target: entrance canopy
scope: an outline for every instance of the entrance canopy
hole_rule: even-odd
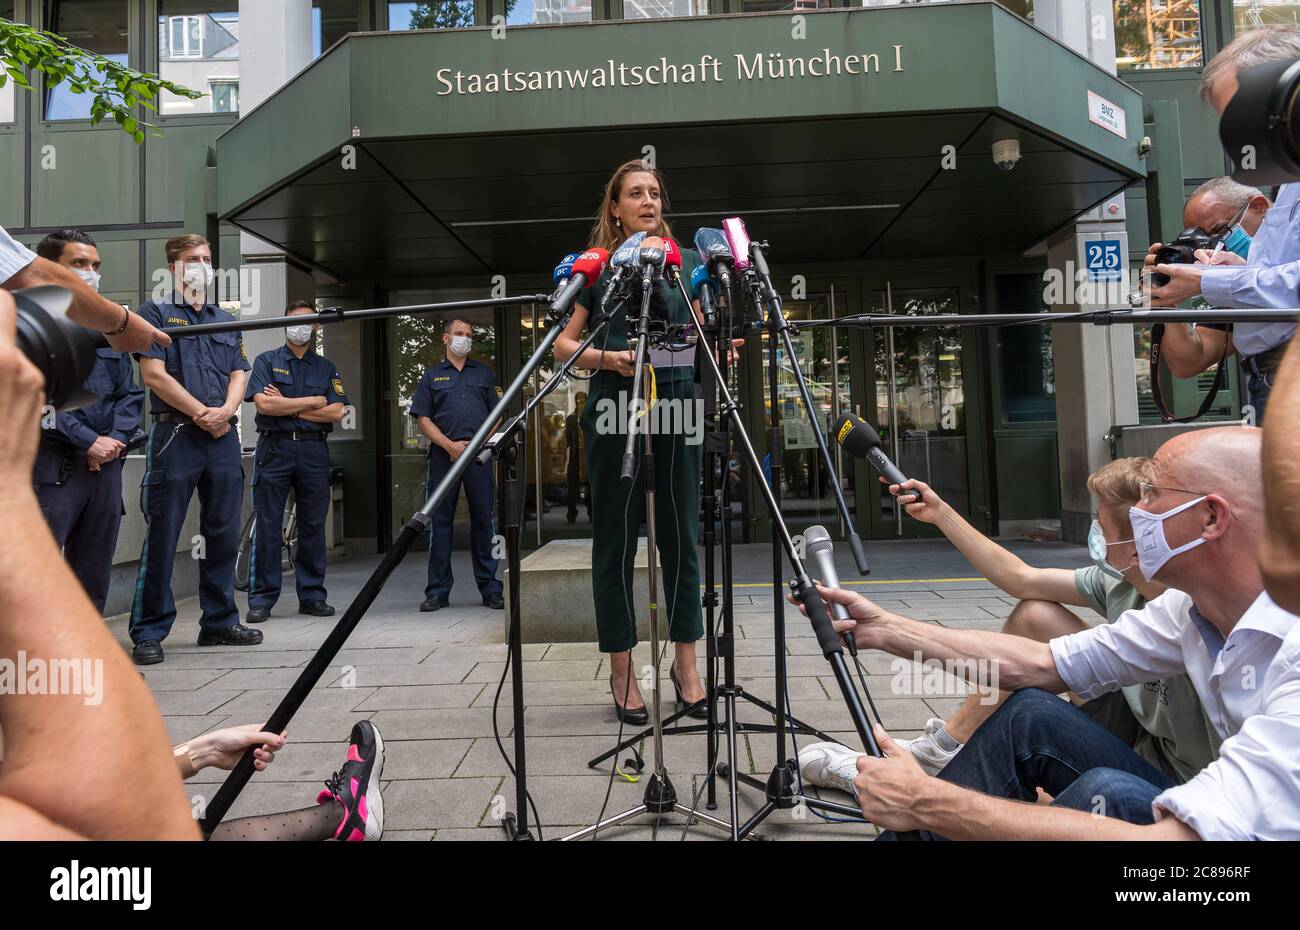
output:
[[[222,136],[217,147],[220,216],[344,283],[545,272],[563,253],[584,247],[604,184],[615,166],[631,158],[651,158],[667,174],[671,219],[680,240],[728,215],[743,215],[754,237],[770,240],[778,263],[1019,254],[1145,174],[1137,149],[1144,131],[1139,93],[993,2],[954,2],[949,4],[680,19],[350,35]],[[1015,139],[1022,157],[1010,172],[993,164],[992,143]]]

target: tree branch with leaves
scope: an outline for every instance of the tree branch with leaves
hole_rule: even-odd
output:
[[[138,144],[144,142],[146,134],[161,135],[159,127],[138,115],[137,106],[158,113],[157,102],[163,90],[188,99],[196,99],[205,95],[152,74],[138,71],[104,56],[90,52],[53,33],[39,31],[30,26],[0,18],[0,88],[10,81],[29,91],[34,89],[28,72],[44,73],[47,89],[66,84],[72,94],[92,94],[90,119],[93,126],[110,117]]]

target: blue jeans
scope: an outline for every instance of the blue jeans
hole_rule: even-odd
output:
[[[1255,425],[1262,426],[1264,417],[1266,404],[1272,388],[1272,381],[1276,376],[1276,371],[1267,371],[1257,372],[1250,364],[1243,364],[1242,369],[1247,376],[1248,382],[1247,388],[1248,400],[1254,411]]]
[[[1039,787],[1054,798],[1053,805],[1102,814],[1136,824],[1153,823],[1151,804],[1156,796],[1176,783],[1099,724],[1067,702],[1036,688],[1017,691],[986,721],[938,776],[943,780],[998,797],[1034,802]],[[919,831],[923,839],[943,839],[927,831]],[[896,839],[892,832],[881,833],[880,840]]]

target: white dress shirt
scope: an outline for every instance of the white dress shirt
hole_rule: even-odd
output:
[[[1223,743],[1217,759],[1186,783],[1163,792],[1153,801],[1157,819],[1167,811],[1193,828],[1204,839],[1300,839],[1300,618],[1284,611],[1262,592],[1225,638],[1197,611],[1188,594],[1171,589],[1142,608],[1125,612],[1115,622],[1052,640],[1050,646],[1058,672],[1070,690],[1088,699],[1117,689],[1186,671]]]
[[[1300,183],[1282,184],[1275,203],[1268,211],[1251,244],[1246,266],[1234,265],[1211,266],[1203,269],[1201,281],[1202,296],[1215,308],[1288,309],[1300,306]],[[1293,322],[1233,324],[1233,343],[1242,356],[1255,355],[1284,344],[1290,339],[1296,328]]]
[[[2,226],[0,226],[0,284],[3,284],[16,275],[36,259],[36,254],[12,238]]]

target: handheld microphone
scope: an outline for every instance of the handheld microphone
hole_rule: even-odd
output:
[[[569,253],[563,257],[553,272],[553,282],[557,288],[557,294],[568,282],[572,275],[573,264],[579,258],[579,253]]]
[[[829,533],[822,525],[814,525],[805,530],[803,534],[806,552],[815,564],[817,573],[824,587],[839,588],[840,584],[833,559],[834,545]],[[834,620],[848,620],[852,618],[844,605],[831,602],[830,607]],[[851,654],[856,654],[856,642],[850,633],[846,631],[843,635]]]
[[[552,317],[558,319],[570,310],[576,297],[589,283],[598,279],[605,267],[609,257],[605,250],[596,248],[587,251],[570,261],[571,256],[566,256],[556,269],[555,273],[558,281],[562,272],[567,271],[567,279],[551,303],[549,308]]]
[[[750,249],[750,238],[742,218],[732,217],[723,220],[723,232],[728,247],[732,256],[735,270],[738,274],[742,274],[751,268]]]
[[[903,485],[908,479],[888,457],[881,448],[881,440],[875,429],[863,419],[847,412],[839,416],[833,426],[837,441],[844,450],[856,458],[865,458],[892,484]],[[898,494],[899,503],[918,503],[921,498],[920,493],[909,490]],[[910,494],[911,500],[903,500],[904,494]]]

